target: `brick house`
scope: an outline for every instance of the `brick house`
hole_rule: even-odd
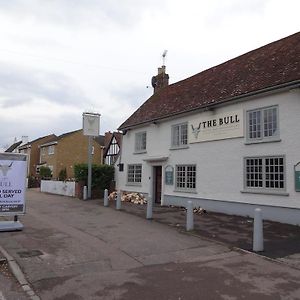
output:
[[[88,151],[88,137],[83,135],[82,129],[62,134],[51,141],[43,144],[39,147],[41,148],[39,160],[39,166],[48,166],[52,171],[52,175],[54,179],[58,178],[60,171],[66,168],[67,174],[67,178],[74,178],[74,164],[83,163],[87,163]],[[92,163],[101,164],[103,160],[104,144],[104,137],[100,136],[93,139],[92,150]]]
[[[123,168],[115,168],[116,186],[118,190],[137,192],[145,194],[154,202],[164,205],[184,206],[191,200],[194,206],[213,211],[246,216],[253,216],[255,207],[261,208],[265,219],[300,225],[300,140],[299,136],[300,96],[300,32],[292,35],[244,54],[173,84],[168,85],[168,76],[165,72],[165,66],[160,67],[157,74],[153,79],[154,94],[131,115],[118,129],[123,131],[122,142],[122,155],[118,157],[117,164]]]
[[[30,176],[37,176],[38,174],[38,168],[40,160],[40,145],[47,143],[56,139],[56,135],[52,134],[46,136],[38,138],[23,145],[19,146],[18,151],[23,154],[27,154],[28,170],[27,175]]]

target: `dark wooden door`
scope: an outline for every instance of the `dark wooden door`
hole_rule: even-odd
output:
[[[162,179],[162,167],[160,166],[156,166],[154,167],[155,175],[155,184],[154,189],[155,199],[155,203],[161,203],[161,197]]]

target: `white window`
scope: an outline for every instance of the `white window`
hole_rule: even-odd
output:
[[[183,123],[181,124],[177,124],[172,126],[171,132],[172,140],[172,148],[178,148],[186,146],[188,142],[188,127],[187,123]]]
[[[177,165],[176,168],[176,189],[179,190],[195,190],[196,188],[196,165]]]
[[[244,159],[245,169],[244,175],[245,187],[246,189],[265,190],[285,190],[285,162],[283,156],[270,157],[252,157]]]
[[[50,155],[54,154],[54,145],[50,145],[52,146],[48,146],[48,155]]]
[[[131,184],[139,184],[141,183],[142,173],[142,165],[140,164],[130,164],[129,166],[128,164],[127,182]]]
[[[146,132],[144,131],[145,132],[140,132],[135,134],[135,152],[145,152],[146,150]]]
[[[248,141],[258,141],[273,140],[280,137],[279,135],[278,112],[278,105],[270,107],[252,110],[247,112],[247,137]]]

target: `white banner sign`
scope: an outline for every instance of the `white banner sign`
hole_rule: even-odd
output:
[[[26,155],[9,153],[1,153],[0,156],[0,215],[11,214],[21,214],[25,212],[25,203],[26,181],[27,166]]]
[[[100,114],[88,113],[83,113],[83,134],[87,136],[97,136],[99,135],[100,127]]]
[[[243,110],[233,111],[224,113],[214,114],[208,117],[202,117],[200,116],[189,122],[189,130],[188,128],[189,136],[189,143],[193,143],[232,138],[239,137],[243,137],[244,134],[243,129]]]

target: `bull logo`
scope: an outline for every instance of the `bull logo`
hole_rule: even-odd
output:
[[[194,135],[195,139],[197,139],[200,132],[201,123],[198,124],[200,125],[196,128],[194,128],[193,124],[191,125],[192,131],[192,132]]]
[[[11,169],[13,162],[12,162],[8,165],[4,165],[0,164],[0,170],[1,170],[4,177],[7,176],[8,171]]]
[[[92,126],[95,121],[95,118],[93,117],[88,117],[87,119],[90,126]]]

